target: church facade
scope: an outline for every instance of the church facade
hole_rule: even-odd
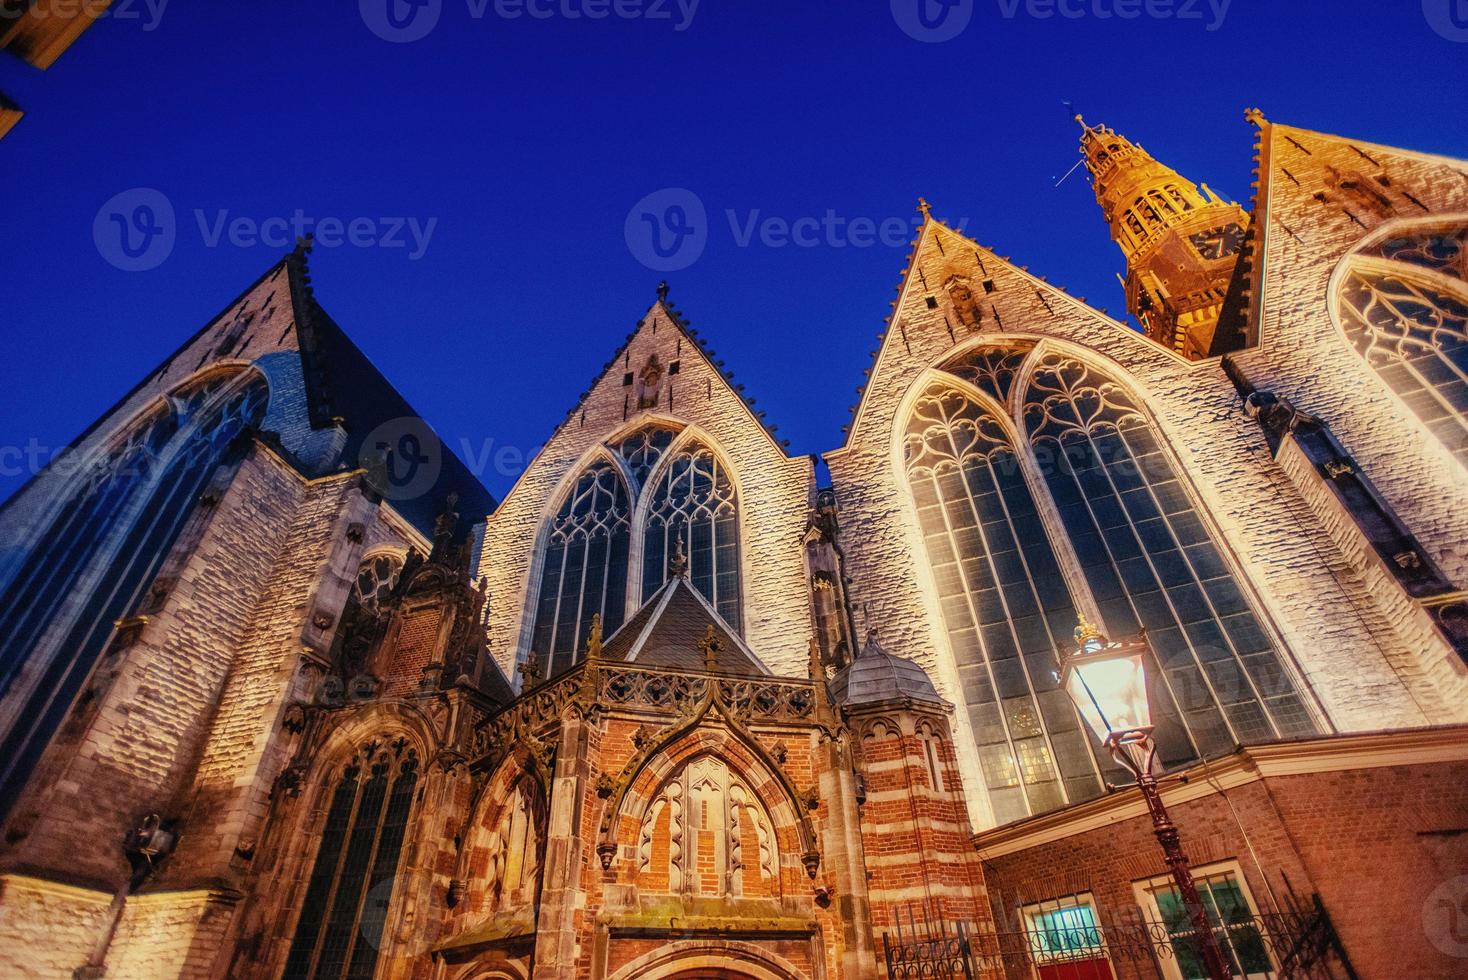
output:
[[[1258,139],[1256,197],[1249,208],[1218,199],[1110,128],[1081,123],[1083,162],[1127,267],[1126,296],[1140,333],[926,214],[860,399],[821,486],[814,457],[791,456],[662,290],[503,501],[493,501],[315,300],[305,245],[249,287],[0,510],[0,973],[29,977],[443,978],[1195,977],[1146,809],[1061,690],[1058,667],[1083,622],[1115,638],[1143,636],[1163,788],[1238,977],[1453,977],[1468,964],[1468,835],[1468,163],[1272,123],[1251,110]]]

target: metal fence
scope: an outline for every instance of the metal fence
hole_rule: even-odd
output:
[[[1207,980],[1196,932],[1184,922],[1133,907],[1123,912],[1102,913],[1089,906],[1085,916],[1056,916],[1039,906],[1005,910],[994,923],[953,923],[910,907],[881,939],[889,979],[953,980]],[[1213,931],[1236,978],[1243,980],[1358,980],[1321,901],[1313,896],[1280,911],[1260,913],[1236,908],[1212,917]]]

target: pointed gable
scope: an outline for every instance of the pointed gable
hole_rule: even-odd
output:
[[[620,450],[626,439],[651,426],[676,431],[678,442],[671,454],[696,446],[715,457],[720,472],[728,474],[737,494],[741,607],[739,631],[775,670],[803,668],[811,626],[809,590],[800,543],[814,492],[814,465],[808,457],[790,457],[730,372],[662,292],[552,434],[486,524],[481,573],[489,579],[491,648],[508,673],[528,655],[543,577],[548,525],[581,473],[600,459],[612,463],[628,483],[633,500],[630,533],[633,542],[627,577],[628,614],[650,597],[642,594],[645,582],[662,576],[644,576],[640,562],[647,498],[642,491],[656,484],[664,471],[657,467],[639,474]]]
[[[699,672],[709,667],[704,651],[710,637],[714,642],[714,670],[728,673],[768,675],[770,671],[697,590],[691,587],[686,576],[678,575],[670,579],[607,643],[603,650],[604,659]]]

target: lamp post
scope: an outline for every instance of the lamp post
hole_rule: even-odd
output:
[[[1231,980],[1232,976],[1197,890],[1176,827],[1163,804],[1158,781],[1152,770],[1156,754],[1146,687],[1146,657],[1149,646],[1144,634],[1136,640],[1110,643],[1097,628],[1083,620],[1075,632],[1077,651],[1062,660],[1061,682],[1087,724],[1116,761],[1132,772],[1142,793],[1173,880],[1192,923],[1209,980]]]

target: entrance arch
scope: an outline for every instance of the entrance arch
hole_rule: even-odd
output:
[[[805,980],[805,974],[779,955],[753,943],[733,941],[673,943],[633,960],[609,975],[608,980]]]

